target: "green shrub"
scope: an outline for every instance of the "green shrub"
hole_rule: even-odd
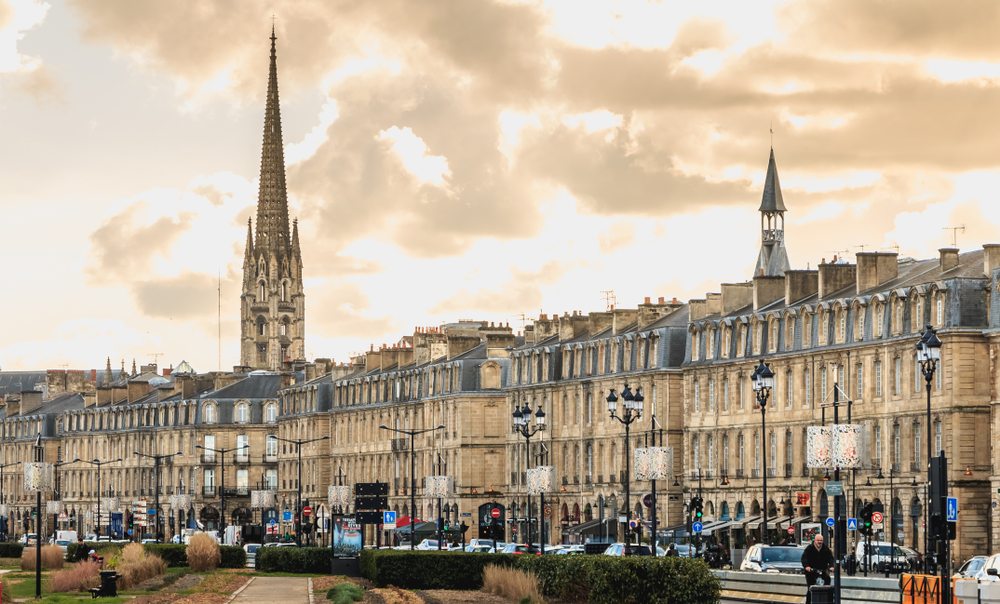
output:
[[[187,566],[186,546],[182,544],[148,543],[143,546],[148,553],[156,555],[164,560],[169,567],[180,567]]]
[[[238,546],[224,546],[220,548],[221,555],[220,568],[243,568],[246,564],[246,553],[242,547]]]
[[[24,546],[18,543],[6,542],[0,542],[0,558],[20,558],[22,554],[23,547]]]
[[[327,573],[331,570],[332,563],[332,554],[330,548],[312,547],[261,547],[256,554],[255,563],[257,571],[272,572]]]
[[[406,589],[481,589],[483,582],[483,569],[489,564],[505,566],[513,565],[518,557],[510,555],[455,552],[386,550],[362,550],[360,561],[361,574],[380,587],[391,585]]]
[[[582,556],[521,556],[517,561],[518,567],[531,572],[537,577],[544,596],[569,601],[584,601],[594,604],[635,604],[649,602],[683,602],[693,604],[706,604],[719,602],[720,583],[703,561],[677,557],[638,557],[620,558],[596,555]]]
[[[328,590],[327,595],[327,599],[332,601],[335,604],[352,604],[353,602],[360,601],[364,598],[364,591],[356,584],[349,582],[344,582]]]

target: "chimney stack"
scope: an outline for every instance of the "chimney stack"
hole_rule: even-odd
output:
[[[858,293],[870,290],[890,281],[898,277],[898,254],[894,252],[861,252],[856,255],[857,259],[857,273],[856,280]]]
[[[818,282],[818,289],[819,297],[822,301],[835,292],[839,291],[852,284],[856,284],[856,265],[852,264],[823,263],[818,266],[819,273]]]
[[[959,262],[959,251],[957,248],[949,247],[939,249],[939,255],[940,267],[942,271],[947,271],[958,266]]]

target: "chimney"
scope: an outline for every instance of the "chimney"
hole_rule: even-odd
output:
[[[485,335],[486,349],[487,357],[491,358],[502,357],[509,357],[508,348],[515,346],[515,337],[513,333],[489,333]]]
[[[940,267],[942,271],[947,271],[958,266],[959,262],[959,251],[957,248],[949,247],[939,249],[939,255]]]
[[[819,299],[824,300],[833,293],[841,290],[851,284],[856,284],[856,265],[851,264],[821,263],[818,268],[819,273],[818,284]]]
[[[706,293],[706,299],[708,306],[708,310],[709,314],[720,314],[722,309],[722,297],[721,293]]]
[[[641,329],[674,312],[682,305],[676,302],[667,304],[664,297],[659,297],[657,303],[651,303],[647,301],[651,298],[646,298],[647,302],[638,306],[638,327]]]
[[[781,276],[761,276],[754,277],[753,282],[753,308],[756,311],[766,306],[783,297],[785,293],[785,277]]]
[[[451,359],[478,346],[482,342],[478,336],[460,335],[449,335],[447,338],[448,352],[448,358]]]
[[[898,254],[894,252],[859,252],[857,256],[857,273],[856,280],[858,293],[868,291],[892,280],[898,276]]]
[[[722,315],[729,315],[735,311],[750,305],[753,300],[753,282],[747,282],[743,283],[721,283]]]
[[[814,270],[788,270],[784,272],[785,278],[785,304],[790,305],[795,303],[817,293],[818,289],[818,271]]]
[[[692,322],[700,320],[708,315],[708,301],[704,299],[692,299],[688,301],[689,307],[689,321]]]
[[[33,390],[29,391],[22,391],[20,394],[20,408],[19,412],[22,417],[30,414],[41,407],[43,401],[42,399],[43,393],[39,390]]]
[[[992,280],[992,272],[1000,267],[1000,244],[984,244],[984,271],[986,276]]]
[[[588,319],[590,324],[589,329],[590,334],[595,335],[611,327],[612,323],[612,312],[589,312]]]
[[[619,333],[632,324],[637,322],[638,312],[637,310],[627,309],[619,309],[617,308],[612,311],[612,325],[614,335]]]

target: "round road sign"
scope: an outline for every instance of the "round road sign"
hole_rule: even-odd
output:
[[[872,522],[875,524],[881,524],[883,521],[883,516],[882,512],[877,512],[877,511],[872,513]]]
[[[312,507],[308,505],[307,505],[303,507],[303,513],[305,516],[309,516],[312,512]]]
[[[499,519],[501,516],[501,512],[500,508],[492,508],[490,512],[490,516],[494,519]]]
[[[787,533],[790,535],[794,535],[795,533],[795,527],[791,526],[789,526],[787,530]]]

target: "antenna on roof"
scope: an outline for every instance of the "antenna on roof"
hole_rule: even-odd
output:
[[[901,253],[900,252],[900,247],[897,242],[896,244],[895,241],[893,244],[889,246],[889,248],[894,249],[897,254]]]
[[[943,227],[942,230],[952,230],[952,247],[957,247],[957,234],[959,230],[964,233],[966,228],[964,224],[959,226]]]
[[[611,311],[615,309],[617,302],[615,293],[613,289],[603,290],[601,292],[604,299],[606,307],[606,311]]]
[[[859,244],[853,247],[856,249],[861,249],[859,250],[863,253],[864,252],[866,247],[871,247],[867,244]]]
[[[150,353],[146,353],[153,358],[153,364],[157,366],[158,368],[158,361],[159,357],[164,355],[164,353],[160,352],[154,352]]]
[[[829,252],[835,255],[831,261],[832,264],[845,263],[847,262],[844,256],[850,252],[846,249],[840,250],[833,250]]]

